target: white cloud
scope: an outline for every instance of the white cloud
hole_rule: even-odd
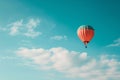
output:
[[[28,29],[26,33],[24,33],[25,36],[32,37],[32,38],[42,34],[41,32],[38,32],[34,30],[38,25],[40,22],[40,20],[39,19],[33,20],[35,19],[31,19],[27,22],[29,23],[26,23],[26,28]]]
[[[103,55],[98,58],[94,57],[92,57],[88,56],[86,52],[81,53],[74,51],[70,51],[66,49],[61,47],[57,47],[57,48],[46,49],[40,48],[31,48],[33,49],[25,48],[21,48],[16,51],[17,55],[21,56],[22,58],[26,59],[34,64],[41,69],[46,69],[50,70],[53,69],[59,72],[66,74],[67,77],[71,77],[76,78],[76,77],[85,79],[86,80],[115,80],[119,80],[120,76],[120,63],[117,59],[113,57],[111,58],[108,56]]]
[[[36,29],[38,26],[40,22],[40,20],[38,19],[34,19],[32,18],[27,21],[29,22],[24,23],[26,22],[22,20],[14,22],[8,25],[10,28],[8,30],[10,35],[14,36],[17,35],[22,35],[33,38],[38,36],[42,34],[41,32],[37,31],[36,30]]]
[[[51,37],[51,39],[56,40],[67,40],[67,36],[63,35],[65,36],[56,35],[58,36],[55,36]]]
[[[85,51],[84,53],[80,54],[80,58],[82,59],[86,59],[87,57],[87,53]]]
[[[36,37],[42,34],[41,32],[36,32],[32,30],[29,30],[28,32],[24,34],[25,36],[34,38],[35,37]]]
[[[111,47],[120,46],[120,38],[116,39],[118,40],[113,40],[115,41],[111,44],[107,45],[107,47]]]
[[[19,20],[21,21],[17,21],[15,22],[10,24],[9,26],[13,26],[10,28],[10,30],[9,34],[11,35],[15,35],[19,33],[20,26],[21,28],[23,25],[23,20]]]

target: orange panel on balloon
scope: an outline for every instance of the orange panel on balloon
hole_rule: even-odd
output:
[[[77,33],[78,33],[78,37],[84,42],[85,41],[89,41],[93,38],[94,34],[94,30],[90,29],[86,29],[82,28],[84,29],[79,29]]]

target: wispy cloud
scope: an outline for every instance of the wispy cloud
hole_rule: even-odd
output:
[[[5,63],[6,64],[11,63],[9,64],[14,63],[16,62],[19,63],[19,57],[15,56],[0,56],[0,63],[1,65]],[[15,65],[16,65],[16,64],[15,63]]]
[[[52,29],[53,31],[56,26],[56,23],[54,21],[44,18],[36,18],[24,19],[26,18],[18,20],[17,20],[13,22],[9,22],[9,24],[3,26],[6,26],[4,27],[0,26],[0,31],[6,32],[7,33],[11,36],[24,36],[32,38],[34,38],[38,36],[43,35],[44,32],[44,36],[48,36],[47,37],[49,36],[50,39],[57,40],[67,40],[67,36],[64,35],[60,36],[62,35],[58,35],[52,36],[52,37],[47,34],[51,33]]]
[[[65,36],[55,35],[57,36],[53,36],[49,39],[58,40],[67,40],[67,36],[63,35]]]
[[[19,46],[31,47],[34,46],[34,45],[31,40],[27,40],[23,39],[24,40],[19,41]]]
[[[112,44],[107,45],[107,47],[111,47],[120,46],[120,38],[116,39],[118,40],[114,40]]]
[[[17,57],[13,56],[0,56],[0,60],[12,60],[19,59]]]
[[[57,48],[46,49],[42,48],[31,48],[33,49],[27,48],[19,48],[16,52],[16,54],[29,61],[34,64],[41,69],[49,70],[53,69],[59,72],[66,74],[67,77],[71,77],[75,78],[77,77],[82,78],[86,80],[115,80],[119,80],[120,76],[120,62],[115,58],[110,56],[102,55],[96,58],[95,57],[87,56],[89,55],[85,52],[80,53],[75,51],[70,51],[66,49],[61,47],[57,47]]]
[[[21,21],[17,21],[13,23],[9,24],[10,28],[10,30],[9,34],[12,35],[17,35],[20,31],[21,27],[23,27],[23,20],[19,20]]]
[[[38,36],[42,34],[43,33],[36,30],[36,29],[40,23],[40,20],[38,19],[34,19],[32,18],[27,21],[29,22],[25,22],[22,18],[22,20],[19,20],[9,24],[8,27],[9,28],[6,28],[10,35],[12,36],[21,35],[33,38]]]
[[[40,22],[40,20],[39,19],[33,20],[35,19],[31,19],[27,22],[29,23],[26,23],[26,28],[28,29],[26,33],[23,34],[26,36],[31,37],[35,37],[42,34],[41,32],[38,32],[34,30],[38,25]]]

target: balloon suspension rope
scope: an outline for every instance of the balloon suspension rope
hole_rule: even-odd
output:
[[[87,48],[87,45],[88,41],[84,41],[85,48]]]

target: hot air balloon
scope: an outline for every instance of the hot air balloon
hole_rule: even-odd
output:
[[[85,47],[86,49],[87,47],[87,45],[93,37],[94,35],[94,30],[92,26],[88,25],[83,25],[79,27],[77,31],[77,34],[80,40],[84,43]]]

